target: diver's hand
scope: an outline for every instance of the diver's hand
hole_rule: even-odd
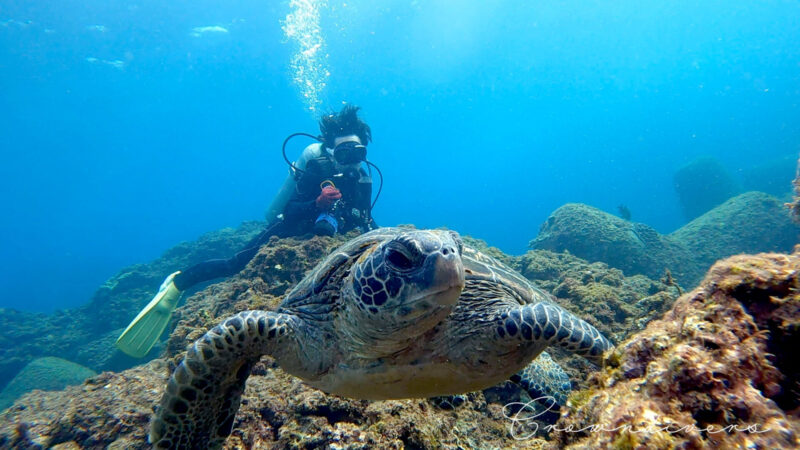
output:
[[[340,191],[336,188],[332,186],[326,186],[321,190],[321,194],[317,197],[316,202],[316,207],[321,210],[325,210],[329,209],[336,200],[341,199],[342,195]]]

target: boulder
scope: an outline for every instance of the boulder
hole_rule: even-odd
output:
[[[770,195],[760,192],[748,192],[730,199],[667,236],[691,252],[693,264],[700,265],[694,271],[703,273],[716,261],[738,253],[779,252],[789,252],[797,244],[800,230],[792,221],[789,213],[781,201]]]
[[[17,398],[26,393],[37,389],[48,391],[61,390],[68,386],[79,384],[88,378],[96,375],[97,373],[85,367],[57,357],[44,357],[35,359],[26,365],[8,384],[0,393],[0,410],[4,409],[11,405]]]
[[[644,224],[627,221],[588,205],[572,203],[558,208],[541,227],[538,235],[530,243],[531,248],[561,252],[566,251],[590,262],[605,262],[610,266],[621,270],[628,275],[639,274],[658,279],[669,269],[674,277],[681,283],[687,283],[699,276],[695,271],[695,264],[686,264],[686,260],[692,260],[693,256],[687,249],[674,241],[661,235],[652,228]]]
[[[662,235],[647,225],[627,221],[590,206],[581,204],[567,204],[556,210],[541,227],[538,236],[530,242],[530,247],[558,252],[567,251],[585,260],[604,262],[623,271],[626,275],[641,274],[657,279],[668,271],[683,287],[694,287],[715,261],[740,253],[754,253],[766,251],[789,252],[798,240],[800,228],[794,223],[786,207],[776,198],[762,192],[748,192],[732,198],[668,235]]]

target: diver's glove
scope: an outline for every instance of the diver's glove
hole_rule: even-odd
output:
[[[322,188],[320,195],[317,198],[315,202],[317,208],[321,210],[326,210],[330,208],[337,200],[341,199],[342,195],[340,191],[334,186],[329,185]]]
[[[133,357],[139,358],[144,357],[158,340],[167,325],[180,297],[181,292],[174,283],[174,278],[182,272],[178,271],[168,276],[161,285],[158,292],[148,304],[132,321],[116,341],[116,346],[125,353]]]

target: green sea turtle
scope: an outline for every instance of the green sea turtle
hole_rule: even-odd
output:
[[[251,367],[263,355],[271,355],[285,371],[326,392],[349,397],[374,400],[444,396],[485,389],[513,376],[530,377],[525,368],[550,345],[562,347],[597,363],[612,344],[592,326],[548,300],[548,295],[531,285],[525,278],[492,258],[464,245],[457,233],[450,231],[383,228],[362,235],[341,246],[325,259],[290,292],[276,311],[246,311],[229,318],[196,341],[173,373],[151,424],[150,440],[156,448],[220,447],[230,432]]]

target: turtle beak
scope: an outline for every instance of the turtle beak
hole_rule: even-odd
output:
[[[416,320],[422,316],[429,316],[437,318],[433,324],[439,321],[450,312],[451,308],[456,304],[465,285],[464,270],[460,254],[448,251],[446,255],[441,253],[429,256],[428,262],[433,264],[433,284],[434,288],[424,293],[420,296],[400,306],[397,313],[403,320]],[[432,262],[431,258],[436,258]]]
[[[443,289],[434,296],[433,303],[442,306],[451,306],[456,303],[465,285],[465,280],[464,269],[460,254],[455,246],[444,245],[441,250],[432,256],[436,258],[434,272],[434,285],[439,286]]]

